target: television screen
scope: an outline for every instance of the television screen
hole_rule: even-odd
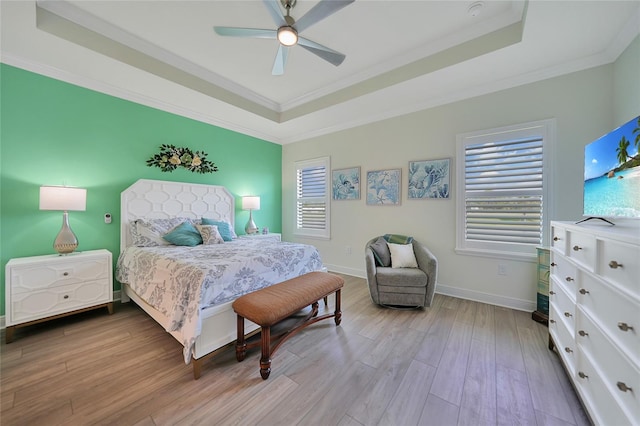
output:
[[[640,218],[640,157],[638,153],[640,146],[640,117],[637,117],[591,143],[585,145],[584,186],[584,216],[622,218]]]

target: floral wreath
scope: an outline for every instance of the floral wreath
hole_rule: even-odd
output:
[[[193,152],[188,148],[178,148],[173,145],[164,144],[160,146],[160,152],[154,155],[146,161],[148,167],[157,166],[164,172],[171,172],[179,167],[183,167],[193,172],[202,174],[207,173],[217,172],[218,168],[214,163],[206,159],[206,153],[198,151]]]

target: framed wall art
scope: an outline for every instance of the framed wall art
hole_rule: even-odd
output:
[[[332,170],[332,194],[333,200],[356,200],[360,199],[360,167],[353,167],[349,168]]]
[[[408,171],[408,199],[448,199],[450,196],[450,159],[444,159],[417,161],[410,161]]]
[[[367,171],[367,196],[366,201],[367,205],[399,205],[401,193],[401,169],[391,169],[389,170]]]

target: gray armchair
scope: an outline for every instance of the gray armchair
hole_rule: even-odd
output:
[[[431,305],[434,296],[437,279],[437,259],[426,247],[415,240],[412,241],[413,251],[419,268],[393,268],[389,266],[382,266],[376,258],[382,249],[386,248],[383,244],[383,237],[376,237],[366,243],[365,248],[365,259],[368,284],[372,301],[377,304],[384,305],[415,307],[427,307]],[[382,263],[387,263],[383,257]],[[374,249],[378,251],[374,254]]]

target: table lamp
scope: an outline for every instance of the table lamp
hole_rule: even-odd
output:
[[[242,196],[242,210],[249,210],[250,214],[249,219],[245,227],[246,234],[254,234],[258,232],[258,228],[252,218],[252,210],[260,210],[260,196]]]
[[[63,211],[63,218],[62,227],[55,240],[53,246],[56,251],[62,255],[72,253],[78,246],[78,239],[69,226],[68,211],[86,211],[86,189],[61,186],[41,186],[40,191],[39,206],[40,210],[54,210]]]

